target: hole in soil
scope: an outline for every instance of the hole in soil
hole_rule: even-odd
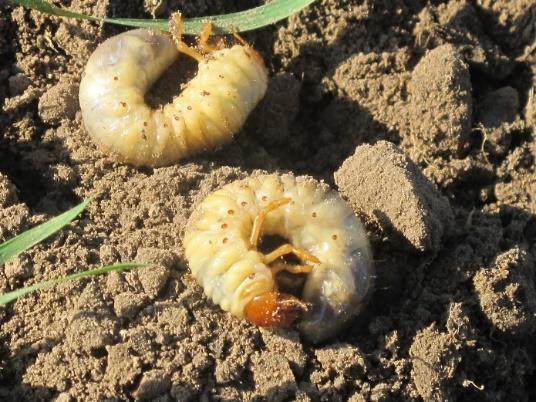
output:
[[[96,358],[98,359],[106,357],[108,354],[105,348],[103,347],[99,348],[96,348],[91,350],[91,355]]]
[[[20,161],[20,158],[9,152],[9,150],[2,146],[0,146],[0,154],[3,156],[0,159],[0,171],[6,174],[18,190],[19,197],[29,208],[33,208],[46,194],[46,189],[41,180],[42,172],[35,169],[31,169],[27,165]]]
[[[524,231],[524,235],[526,238],[529,244],[536,244],[536,217],[534,216],[529,219],[529,220],[526,225]]]

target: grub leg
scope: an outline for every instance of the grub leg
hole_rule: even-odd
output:
[[[288,203],[292,200],[288,198],[283,198],[278,200],[270,202],[270,204],[261,210],[255,219],[250,237],[250,243],[252,248],[256,248],[259,242],[261,236],[262,228],[265,219],[267,214],[272,211],[283,205]]]
[[[198,47],[202,52],[206,53],[210,53],[215,51],[219,49],[218,48],[208,43],[209,38],[212,32],[212,23],[208,21],[203,24],[202,30],[199,37],[198,43]]]
[[[303,249],[297,248],[290,244],[284,244],[271,252],[264,256],[264,263],[268,264],[285,255],[291,253],[295,255],[302,260],[311,262],[316,263],[320,263],[319,259],[307,251]]]
[[[179,52],[183,53],[193,58],[197,61],[200,62],[204,60],[203,56],[198,52],[194,49],[189,46],[182,40],[183,25],[182,14],[179,12],[177,12],[172,14],[169,22],[169,26],[171,34]]]

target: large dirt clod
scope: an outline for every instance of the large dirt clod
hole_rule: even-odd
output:
[[[363,213],[372,220],[377,222],[386,234],[403,247],[409,247],[420,252],[437,251],[443,236],[452,230],[454,223],[453,215],[448,201],[422,173],[418,167],[395,145],[381,140],[374,145],[365,145],[359,146],[353,156],[347,159],[335,174],[335,180],[342,194],[349,200],[355,211]]]

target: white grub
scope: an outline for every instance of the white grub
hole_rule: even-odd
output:
[[[326,185],[307,177],[296,177],[290,174],[278,175],[273,174],[256,176],[231,183],[209,195],[200,205],[191,218],[183,242],[187,259],[193,275],[204,289],[206,295],[224,310],[259,325],[286,326],[289,322],[266,324],[257,322],[248,315],[248,306],[255,298],[265,294],[279,294],[274,276],[277,269],[273,262],[267,263],[265,254],[259,251],[250,239],[255,220],[269,205],[282,200],[287,200],[266,214],[262,229],[262,235],[277,235],[284,238],[297,249],[316,257],[317,261],[310,266],[301,296],[295,303],[305,304],[309,307],[293,318],[300,318],[297,327],[305,338],[314,343],[321,342],[333,336],[362,311],[373,288],[374,268],[369,244],[364,228],[351,209],[338,194]],[[285,299],[285,306],[264,304],[260,308],[274,309],[265,313],[275,315],[288,306],[289,300]]]
[[[144,97],[149,88],[178,57],[179,52],[171,36],[161,32],[138,29],[125,32],[108,39],[97,48],[88,61],[80,86],[79,100],[86,129],[105,152],[115,154],[119,160],[135,165],[164,166],[201,152],[217,148],[230,141],[235,133],[241,128],[249,114],[264,95],[267,85],[267,71],[258,53],[248,45],[235,45],[229,48],[215,49],[207,55],[198,59],[198,73],[171,102],[155,110],[145,103]]]

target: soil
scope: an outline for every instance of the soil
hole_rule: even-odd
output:
[[[244,35],[263,54],[270,72],[269,91],[231,145],[166,168],[135,168],[118,163],[100,152],[85,131],[77,101],[78,85],[85,63],[97,45],[123,28],[49,16],[1,3],[0,14],[0,242],[63,211],[91,195],[94,199],[85,213],[64,230],[0,268],[0,292],[102,265],[124,261],[152,261],[152,268],[87,279],[28,295],[0,310],[0,400],[110,401],[270,400],[327,401],[446,400],[527,401],[536,399],[536,293],[535,289],[536,231],[536,3],[532,0],[452,0],[448,1],[322,0],[279,24]],[[230,181],[263,171],[310,175],[340,190],[365,223],[371,240],[377,269],[376,288],[365,313],[336,338],[323,345],[306,344],[294,329],[264,330],[232,317],[210,302],[189,273],[181,243],[186,223],[197,204],[209,193]],[[164,17],[172,10],[182,9],[187,17],[236,11],[258,5],[260,1],[172,0],[151,1],[63,0],[56,3],[87,14],[129,17]],[[165,102],[179,90],[180,62],[151,89],[151,102]]]

